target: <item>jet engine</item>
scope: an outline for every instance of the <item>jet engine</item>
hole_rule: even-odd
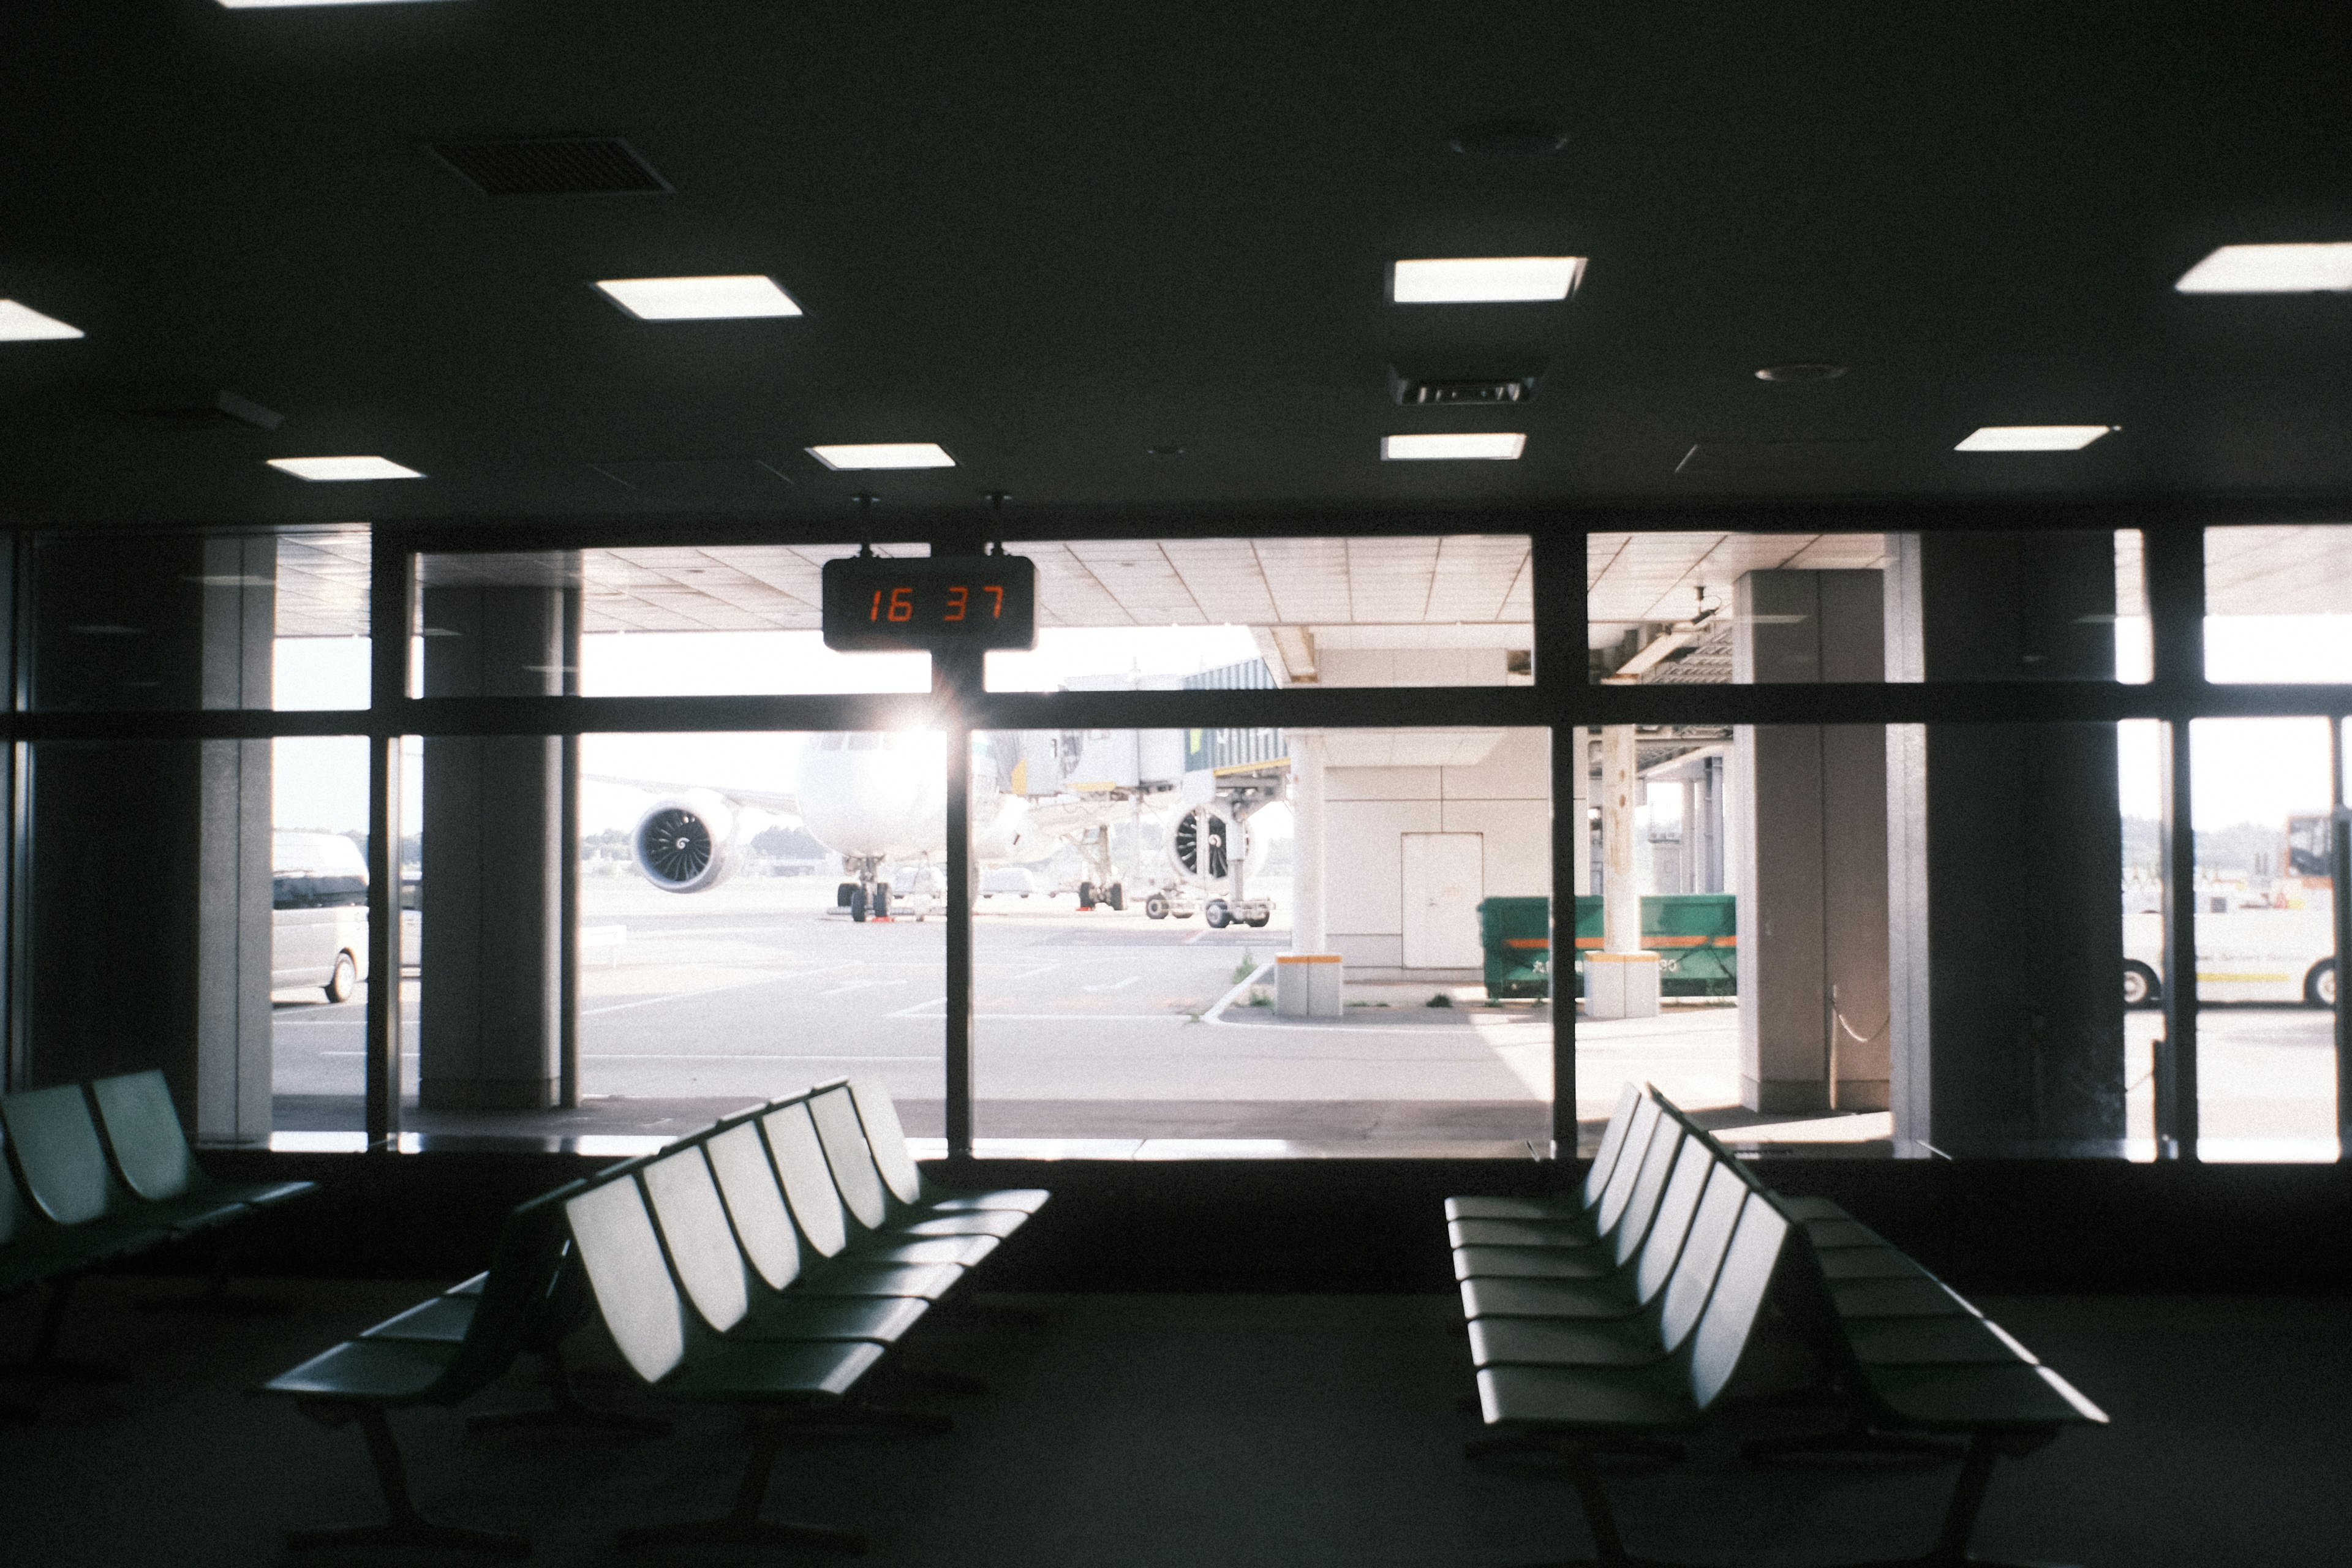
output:
[[[1246,869],[1254,865],[1252,841],[1245,824],[1230,816],[1226,808],[1214,803],[1186,807],[1173,821],[1167,835],[1168,858],[1179,879],[1194,884],[1221,884],[1227,879],[1237,858]]]
[[[735,813],[724,797],[704,790],[656,801],[639,820],[631,837],[631,849],[637,868],[654,887],[680,895],[706,890],[724,880],[735,866]]]

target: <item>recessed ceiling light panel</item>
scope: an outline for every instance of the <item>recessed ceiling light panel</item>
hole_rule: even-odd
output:
[[[1562,300],[1574,294],[1586,263],[1582,257],[1510,257],[1402,259],[1392,264],[1391,298],[1397,303],[1457,303]]]
[[[424,478],[422,473],[379,456],[293,458],[268,459],[268,465],[302,479],[318,482],[407,479]]]
[[[2352,242],[2334,243],[2229,245],[2215,249],[2176,282],[2176,290],[2184,293],[2282,293],[2352,291]]]
[[[422,0],[217,0],[221,6],[229,9],[260,9],[310,7],[337,5],[422,3]]]
[[[631,314],[644,320],[663,321],[796,317],[803,314],[800,307],[773,279],[761,274],[599,279],[595,286]]]
[[[841,470],[940,468],[956,467],[953,458],[936,443],[925,442],[821,445],[807,448],[810,454],[831,469]]]
[[[0,342],[81,339],[86,335],[80,330],[10,300],[0,300]]]
[[[1980,427],[1957,445],[1956,450],[1966,452],[2038,452],[2079,450],[2118,427],[2103,425],[2056,425]]]
[[[1477,433],[1428,433],[1385,436],[1381,441],[1382,460],[1514,460],[1521,457],[1527,438],[1523,432],[1481,432]]]

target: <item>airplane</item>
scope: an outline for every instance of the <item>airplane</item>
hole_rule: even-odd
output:
[[[656,795],[629,837],[637,870],[657,889],[680,894],[700,893],[728,879],[739,860],[739,824],[745,812],[794,818],[845,866],[837,900],[854,921],[890,918],[894,889],[881,876],[891,866],[913,866],[919,886],[945,858],[945,736],[938,731],[833,731],[809,737],[799,757],[797,789],[790,793],[677,784],[597,773],[589,778]],[[1159,797],[1173,795],[1175,782],[1123,784],[1087,780],[1065,787],[1084,741],[1043,732],[1013,738],[1001,759],[991,736],[982,738],[973,771],[972,856],[975,870],[1038,862],[1065,841],[1078,848],[1089,873],[1078,889],[1080,907],[1125,908],[1128,895],[1110,858],[1111,828],[1118,816],[1152,816],[1168,848],[1169,884],[1148,890],[1145,911],[1155,919],[1188,914],[1198,901],[1213,927],[1234,921],[1263,926],[1271,915],[1265,900],[1196,899],[1194,888],[1232,880],[1255,857],[1240,816],[1193,805],[1178,811],[1173,826],[1161,824]],[[1033,789],[1032,763],[1051,756],[1066,778]]]

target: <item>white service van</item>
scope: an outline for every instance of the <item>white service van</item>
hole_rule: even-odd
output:
[[[350,1000],[368,973],[368,874],[365,859],[350,837],[327,833],[278,832],[273,835],[272,922],[272,990],[320,987],[331,1003]]]

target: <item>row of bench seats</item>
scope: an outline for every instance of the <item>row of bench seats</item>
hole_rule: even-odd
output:
[[[101,1371],[55,1358],[54,1352],[74,1282],[100,1265],[228,1226],[314,1190],[310,1182],[231,1183],[211,1177],[197,1165],[161,1070],[149,1071],[0,1096],[0,1126],[15,1181],[0,1178],[0,1295],[47,1285],[49,1291],[33,1354],[16,1368],[31,1374]],[[214,1283],[225,1283],[226,1250]]]
[[[2107,1421],[2089,1400],[1925,1268],[1827,1200],[1783,1197],[1662,1095],[1627,1084],[1580,1190],[1560,1198],[1456,1197],[1445,1208],[1488,1437],[1472,1448],[1542,1446],[1567,1459],[1602,1563],[1630,1563],[1592,1460],[1601,1451],[1678,1452],[1675,1439],[1703,1426],[1756,1344],[1778,1331],[1801,1344],[1847,1418],[1841,1431],[1749,1445],[1751,1453],[1885,1447],[1956,1453],[1963,1466],[1937,1543],[1918,1564],[1967,1563],[1969,1538],[1997,1457],[2030,1453],[2069,1426]]]
[[[787,1436],[814,1426],[945,1430],[945,1418],[878,1409],[855,1397],[861,1380],[1048,1198],[1043,1190],[949,1194],[932,1187],[913,1160],[888,1094],[869,1082],[838,1081],[735,1114],[692,1136],[518,1206],[504,1224],[488,1271],[291,1369],[259,1392],[292,1399],[327,1425],[361,1424],[385,1494],[387,1523],[294,1532],[291,1546],[352,1543],[451,1546],[526,1555],[525,1537],[433,1524],[414,1509],[386,1413],[401,1406],[457,1405],[503,1373],[522,1351],[548,1354],[594,1310],[630,1368],[656,1392],[683,1400],[742,1406],[755,1415],[752,1451],[731,1512],[719,1521],[625,1531],[624,1545],[656,1541],[802,1541],[856,1552],[863,1542],[847,1532],[768,1521],[760,1515],[777,1453]]]

